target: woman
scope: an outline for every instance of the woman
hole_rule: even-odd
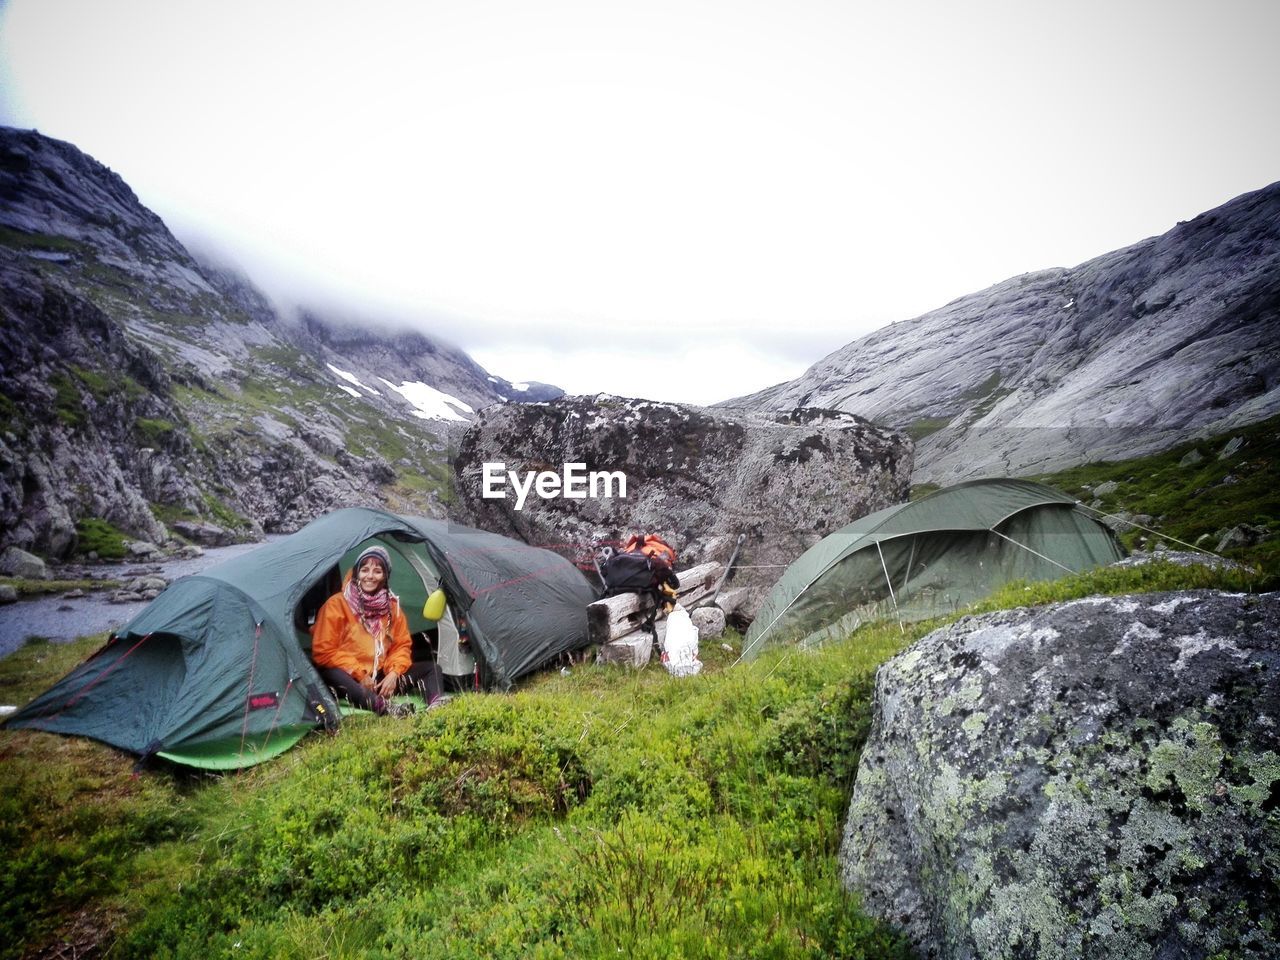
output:
[[[413,712],[413,705],[389,703],[391,696],[413,688],[421,691],[429,709],[442,705],[448,698],[442,695],[442,674],[434,661],[412,663],[412,642],[398,598],[387,589],[391,566],[388,550],[374,545],[361,553],[341,592],[329,598],[319,612],[312,628],[312,657],[323,679],[335,692],[355,705],[381,715],[403,716]]]

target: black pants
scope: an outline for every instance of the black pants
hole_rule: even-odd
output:
[[[345,698],[355,706],[379,714],[385,713],[386,705],[384,699],[374,691],[363,686],[348,672],[339,668],[317,667],[321,677],[337,696]],[[396,693],[419,692],[428,704],[443,691],[441,670],[434,661],[420,661],[412,664],[408,672],[398,678]]]

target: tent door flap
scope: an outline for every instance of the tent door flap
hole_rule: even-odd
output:
[[[459,641],[459,633],[453,618],[451,610],[447,610],[445,615],[438,621],[437,650],[437,663],[444,674],[452,676],[468,676],[474,673],[476,666],[475,658],[470,652],[462,647]]]

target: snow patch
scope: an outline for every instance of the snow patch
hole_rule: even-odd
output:
[[[383,378],[378,377],[388,388],[400,394],[415,408],[414,415],[422,419],[426,419],[468,422],[468,418],[458,412],[474,413],[473,408],[457,398],[417,381],[404,381],[398,386]]]
[[[364,384],[356,377],[352,374],[337,367],[330,363],[326,363],[326,366],[337,376],[351,384],[362,388],[375,396],[379,395],[377,390],[371,388]],[[354,396],[360,397],[361,395],[351,390],[347,390]]]
[[[524,392],[528,390],[530,385],[527,383],[511,383],[510,385],[513,390],[520,392]]]
[[[352,387],[342,384],[337,384],[338,388],[344,391],[355,398],[363,399],[364,395]]]

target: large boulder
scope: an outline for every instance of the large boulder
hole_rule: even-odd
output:
[[[848,413],[808,409],[779,413],[716,410],[600,395],[593,397],[564,397],[549,403],[491,406],[464,435],[454,464],[459,503],[454,515],[459,521],[540,545],[557,547],[588,567],[594,544],[619,540],[637,530],[660,533],[679,551],[681,568],[708,560],[728,561],[740,534],[744,535],[733,583],[755,588],[743,611],[749,617],[783,568],[817,540],[854,519],[908,498],[913,449],[908,439]],[[579,463],[587,473],[620,471],[626,478],[626,497],[545,498],[531,491],[519,508],[510,483],[501,498],[484,498],[484,464],[499,463],[523,478],[528,471],[563,473],[565,464]]]
[[[234,533],[222,527],[212,523],[186,520],[179,520],[171,524],[173,530],[192,543],[213,547],[224,546],[235,542],[236,538]]]
[[[904,928],[923,956],[955,958],[1089,958],[1280,957],[1280,597],[1195,592],[1088,600],[965,618],[926,637],[882,667],[876,680],[874,721],[856,779],[840,855],[842,876],[872,914]]]
[[[41,558],[11,545],[0,554],[0,574],[35,580],[49,579],[50,575],[46,564]]]

